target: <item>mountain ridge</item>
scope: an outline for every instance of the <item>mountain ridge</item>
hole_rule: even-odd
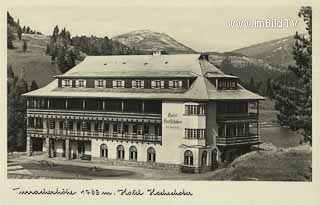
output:
[[[147,29],[142,29],[140,30],[136,30],[126,33],[122,34],[112,37],[112,39],[118,41],[127,46],[132,47],[138,48],[146,53],[151,53],[156,50],[160,50],[164,51],[164,53],[172,54],[183,53],[197,53],[196,51],[189,47],[176,40],[167,34],[165,33],[161,33],[157,32]]]

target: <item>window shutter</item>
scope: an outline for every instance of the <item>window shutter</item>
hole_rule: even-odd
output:
[[[151,82],[151,87],[154,88],[155,88],[156,84],[156,82],[154,81]]]
[[[94,83],[95,88],[99,87],[98,86],[98,80],[95,80]]]
[[[161,84],[161,88],[164,88],[164,81],[162,79]]]
[[[87,80],[84,80],[84,86],[86,89],[86,84]]]
[[[125,86],[125,81],[121,81],[121,87],[124,88]]]
[[[79,85],[79,80],[76,80],[76,86],[78,89]]]
[[[141,88],[144,88],[144,80],[142,80],[141,83]]]
[[[65,80],[62,80],[62,85],[60,86],[65,87],[65,82],[66,84]]]
[[[182,81],[180,81],[182,80],[178,81],[178,87],[181,88],[182,88]]]
[[[132,82],[132,88],[136,88],[136,81],[134,79]]]
[[[106,80],[103,80],[103,86],[105,89],[106,85]]]
[[[112,82],[113,88],[117,87],[116,86],[116,81],[114,79]]]
[[[173,81],[169,81],[169,88],[172,88],[173,86]]]

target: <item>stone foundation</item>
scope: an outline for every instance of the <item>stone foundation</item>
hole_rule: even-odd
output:
[[[150,169],[167,170],[180,172],[181,170],[181,165],[176,164],[158,163],[148,162],[134,161],[122,160],[106,159],[94,157],[93,156],[92,161],[98,162],[102,164],[117,166],[122,166],[137,167]]]

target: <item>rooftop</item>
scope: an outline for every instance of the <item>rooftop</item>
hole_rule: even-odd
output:
[[[63,75],[55,76],[57,78],[129,78],[133,77],[150,78],[196,78],[188,90],[177,90],[165,89],[157,91],[154,89],[140,89],[136,90],[120,88],[118,89],[72,88],[58,88],[58,80],[56,79],[43,88],[24,94],[24,96],[67,97],[94,97],[117,98],[164,99],[199,100],[262,100],[264,98],[245,89],[241,86],[236,90],[217,90],[207,78],[212,77],[238,78],[238,77],[225,74],[205,59],[199,59],[200,54],[178,54],[174,55],[134,55],[112,56],[87,56],[84,61],[80,63]]]

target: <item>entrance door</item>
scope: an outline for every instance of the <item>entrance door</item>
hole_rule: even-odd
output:
[[[80,157],[82,157],[84,155],[85,151],[85,142],[81,141],[79,142],[78,143],[78,152]]]

